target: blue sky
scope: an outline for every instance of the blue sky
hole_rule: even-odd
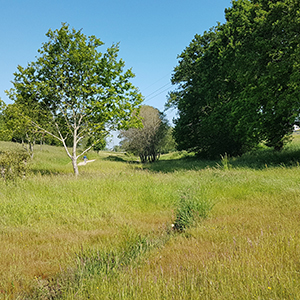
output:
[[[6,102],[11,103],[3,91],[12,88],[13,73],[17,70],[18,65],[25,67],[28,62],[34,61],[38,50],[47,39],[45,35],[49,28],[53,30],[61,27],[61,23],[65,22],[77,30],[81,29],[85,35],[94,35],[102,40],[105,44],[101,51],[115,43],[120,42],[120,57],[126,62],[126,68],[131,68],[137,77],[132,81],[140,90],[145,98],[145,104],[153,106],[163,111],[168,91],[173,89],[170,80],[172,72],[178,61],[177,57],[189,44],[196,33],[201,34],[219,22],[224,23],[224,9],[231,6],[231,0],[151,0],[101,0],[97,1],[87,0],[83,1],[57,0],[48,1],[40,0],[0,0],[1,17],[0,22],[0,98]],[[168,118],[172,119],[174,112],[167,112]]]

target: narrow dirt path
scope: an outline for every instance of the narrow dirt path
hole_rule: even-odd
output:
[[[86,162],[82,162],[78,163],[78,166],[86,165],[88,163],[93,162],[96,160],[94,159],[92,160],[87,160]]]

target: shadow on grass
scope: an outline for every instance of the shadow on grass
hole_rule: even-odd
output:
[[[201,170],[201,169],[217,167],[218,166],[218,162],[217,161],[209,160],[198,159],[195,157],[190,157],[167,159],[166,160],[162,157],[161,159],[153,163],[148,163],[143,165],[143,169],[146,169],[150,171],[157,172],[167,173],[172,172],[186,170]]]
[[[122,154],[110,155],[101,159],[108,161],[125,162],[123,163],[142,165],[142,169],[151,171],[156,172],[161,172],[165,173],[177,171],[182,170],[196,170],[203,169],[209,167],[218,167],[217,161],[213,161],[196,159],[191,155],[186,153],[183,155],[179,152],[175,152],[177,153],[172,153],[164,156],[168,158],[161,157],[161,159],[153,163],[146,163],[142,164],[136,157],[130,156],[125,156]]]
[[[43,169],[33,168],[30,171],[35,175],[48,175],[57,174],[55,171],[55,173],[50,170]]]
[[[111,161],[122,162],[132,164],[142,164],[137,160],[135,159],[137,158],[130,157],[126,158],[116,155],[109,155],[108,157],[102,158],[103,160],[107,161]]]
[[[263,169],[267,167],[290,167],[299,166],[300,158],[300,149],[289,147],[279,152],[271,149],[263,149],[244,154],[243,156],[235,158],[231,158],[229,162],[232,167],[246,167],[254,169]]]
[[[154,163],[144,164],[143,169],[146,169],[150,171],[167,173],[176,171],[187,170],[199,170],[207,168],[249,168],[258,170],[273,167],[290,167],[299,166],[300,162],[300,149],[287,148],[280,152],[269,149],[262,149],[247,153],[239,157],[229,157],[227,162],[221,159],[217,160],[206,160],[199,158],[196,156],[166,159],[163,157],[158,161]]]
[[[105,157],[100,159],[105,161],[120,162],[143,166],[139,171],[146,170],[157,172],[162,172],[166,173],[169,172],[173,172],[177,170],[200,169],[204,168],[208,166],[208,164],[216,165],[216,162],[206,162],[188,157],[181,158],[177,153],[171,154],[171,156],[174,156],[174,159],[164,159],[164,157],[154,163],[144,163],[144,164],[139,161],[137,157],[121,154],[116,153],[116,154]]]
[[[47,176],[50,175],[59,175],[74,174],[71,171],[67,172],[64,170],[56,170],[35,168],[30,168],[30,172],[35,175]]]
[[[103,160],[110,161],[124,162],[128,162],[126,160],[119,156],[115,155],[110,155],[107,157],[103,158]]]

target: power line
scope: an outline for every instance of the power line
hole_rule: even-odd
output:
[[[152,99],[165,92],[169,90],[170,88],[169,86],[168,88],[153,96],[143,101],[146,102]]]
[[[150,87],[151,87],[155,84],[168,76],[169,78],[170,76],[170,74],[167,74],[165,75],[161,78],[151,84],[144,89],[145,90],[146,90]]]
[[[164,85],[158,89],[151,93],[146,96],[145,98],[147,98],[152,95],[159,91],[160,90],[168,85],[170,85],[170,82],[168,82],[168,83]]]

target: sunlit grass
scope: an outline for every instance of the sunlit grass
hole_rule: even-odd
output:
[[[142,165],[135,162],[127,163],[130,159],[123,154],[105,152],[89,154],[89,158],[96,161],[80,168],[80,176],[75,180],[68,159],[61,148],[45,146],[41,151],[37,148],[31,167],[34,172],[31,176],[16,183],[5,183],[0,180],[0,298],[11,297],[46,299],[51,296],[62,299],[271,299],[297,299],[300,294],[300,236],[299,232],[300,212],[300,171],[298,162],[299,143],[298,139],[280,154],[267,151],[228,160],[228,169],[220,161],[199,161],[185,153],[169,154],[154,165]],[[171,227],[176,215],[176,206],[181,195],[192,194],[198,199],[210,201],[215,205],[206,219],[180,233],[172,232]],[[101,264],[109,261],[112,254],[118,261],[110,271],[103,274]]]
[[[200,195],[210,198],[217,202],[210,217],[197,226],[171,238],[163,247],[155,251],[139,267],[128,267],[112,276],[97,276],[83,283],[75,292],[83,298],[90,296],[94,299],[110,298],[115,299],[228,299],[236,298],[241,299],[296,299],[300,293],[300,278],[299,274],[300,262],[299,230],[300,202],[300,191],[299,187],[300,173],[298,168],[274,168],[262,171],[252,170],[237,170],[225,171],[214,169],[205,170],[200,173],[193,171],[176,175],[181,176],[198,186]],[[75,293],[68,291],[64,297],[71,299]]]
[[[168,209],[172,204],[172,199],[175,195],[171,187],[160,193],[160,185],[165,185],[156,178],[152,178],[149,172],[141,172],[139,168],[133,168],[131,164],[100,159],[100,155],[96,161],[80,168],[82,175],[76,180],[73,175],[66,172],[43,176],[38,172],[30,177],[15,183],[5,183],[1,181],[0,195],[1,199],[0,212],[1,216],[0,223],[0,264],[1,268],[0,279],[0,285],[6,294],[18,292],[30,287],[30,282],[35,278],[48,278],[74,262],[74,254],[82,248],[101,248],[108,245],[118,244],[120,240],[119,232],[123,230],[124,226],[135,228],[142,234],[154,230],[169,220],[171,213]],[[42,162],[36,164],[35,168],[41,168]],[[157,184],[157,190],[151,188]],[[35,158],[42,154],[36,153]],[[109,156],[102,153],[101,157]]]

